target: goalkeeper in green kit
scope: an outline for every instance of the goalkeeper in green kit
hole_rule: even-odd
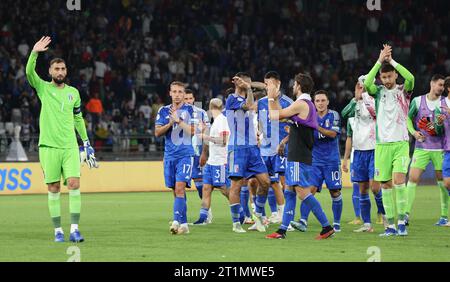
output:
[[[411,95],[414,88],[415,77],[404,67],[392,59],[392,47],[388,45],[384,45],[378,60],[367,76],[364,85],[368,93],[375,97],[376,113],[376,135],[375,158],[375,181],[381,182],[383,197],[383,204],[388,222],[388,226],[385,231],[381,236],[391,236],[396,235],[407,236],[406,223],[406,216],[408,196],[405,183],[409,162],[409,138],[407,126],[408,113]],[[396,81],[399,73],[405,80],[404,85],[398,85]],[[378,72],[380,73],[380,79],[382,84],[378,86],[373,83]],[[398,231],[397,231],[394,220],[396,206],[398,214]],[[394,190],[396,195],[396,202],[394,202]]]
[[[34,46],[26,67],[26,75],[30,85],[34,88],[42,104],[40,116],[39,158],[44,174],[45,182],[48,186],[48,204],[50,213],[55,229],[55,242],[64,242],[64,234],[61,225],[60,196],[60,181],[62,176],[69,190],[71,222],[70,242],[83,242],[84,238],[80,234],[78,227],[81,207],[80,184],[80,152],[90,168],[98,166],[93,149],[89,143],[85,125],[81,111],[81,102],[78,90],[66,84],[67,69],[64,60],[56,58],[51,61],[49,71],[52,81],[48,82],[41,79],[35,70],[38,53],[46,51],[52,40],[48,37],[42,37]],[[84,145],[79,151],[75,129],[83,141]]]

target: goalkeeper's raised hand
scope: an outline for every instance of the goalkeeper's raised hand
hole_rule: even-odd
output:
[[[95,151],[88,141],[84,141],[83,143],[84,143],[83,147],[80,148],[80,158],[81,162],[86,162],[86,163],[90,169],[99,167],[99,165],[94,154],[95,154]]]
[[[49,37],[44,36],[37,42],[36,43],[33,48],[32,51],[35,52],[40,53],[38,52],[43,52],[47,51],[49,47],[48,46],[51,42],[51,38]]]

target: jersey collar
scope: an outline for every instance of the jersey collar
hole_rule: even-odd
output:
[[[312,101],[311,95],[307,93],[304,93],[300,95],[297,99],[297,100],[301,100],[300,99]]]

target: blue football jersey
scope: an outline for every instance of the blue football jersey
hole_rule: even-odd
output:
[[[273,156],[277,154],[277,147],[280,143],[288,134],[286,127],[289,127],[287,120],[277,121],[271,121],[269,117],[268,98],[263,96],[258,102],[257,112],[259,125],[259,128],[262,134],[262,139],[260,148],[262,156]],[[279,100],[280,104],[283,109],[289,107],[294,101],[287,96],[283,94]]]
[[[229,144],[230,150],[236,146],[243,147],[241,148],[248,147],[257,146],[257,141],[255,127],[255,113],[251,111],[247,111],[242,108],[246,101],[244,97],[239,96],[239,95],[235,93],[229,95],[226,101],[225,114],[227,118],[230,129],[230,140]]]
[[[201,108],[194,106],[193,107],[194,110],[192,118],[192,122],[194,125],[196,130],[195,134],[200,134],[202,132],[198,129],[198,125],[202,122],[209,128],[210,127],[210,123],[209,118],[206,111]],[[203,148],[201,140],[198,140],[197,136],[195,135],[192,138],[192,145],[194,149],[194,152],[195,156],[200,156]]]
[[[194,150],[192,144],[192,140],[190,134],[186,134],[178,124],[173,124],[172,128],[168,130],[164,136],[165,140],[164,159],[167,160],[174,160],[188,156],[194,156]],[[180,109],[177,110],[178,117],[183,120],[186,124],[192,125],[193,123],[192,119],[194,112],[193,106],[187,104],[183,104]],[[171,105],[166,105],[168,106],[161,107],[157,115],[155,124],[163,126],[169,123],[170,119],[170,111]]]
[[[335,131],[339,134],[334,138],[330,138],[323,135],[317,130],[314,131],[314,144],[312,153],[313,159],[313,165],[327,165],[340,164],[339,140],[340,132],[340,118],[339,114],[335,111],[329,110],[327,114],[323,117],[318,116],[318,122],[319,126],[325,129]]]

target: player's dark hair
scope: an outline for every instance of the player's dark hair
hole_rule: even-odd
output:
[[[325,95],[328,101],[329,99],[330,101],[329,96],[329,95],[327,91],[325,90],[319,90],[315,92],[313,96],[314,96],[314,100],[316,96],[319,95]]]
[[[391,64],[387,63],[383,63],[380,70],[380,73],[384,73],[391,72],[395,71],[395,69]]]
[[[246,72],[239,72],[234,76],[242,78],[251,78],[250,74],[249,74]]]
[[[308,94],[312,93],[312,92],[314,88],[314,82],[311,76],[307,74],[300,73],[295,76],[295,81],[300,85],[302,94],[303,93],[308,93]]]
[[[445,80],[445,77],[443,75],[439,74],[435,74],[431,77],[431,81],[435,82],[439,80]]]
[[[275,71],[270,71],[266,73],[264,77],[264,79],[270,79],[272,78],[279,81],[281,80],[280,77],[279,73]]]
[[[193,90],[189,88],[186,88],[185,90],[185,94],[192,94],[195,100],[195,94]]]
[[[447,78],[446,76],[444,83],[444,88],[446,92],[447,90],[447,94],[450,94],[449,92],[450,92],[449,90],[450,86],[450,76],[448,76]]]
[[[66,64],[65,60],[64,60],[61,58],[55,58],[50,61],[50,66],[51,66],[56,63],[62,63]]]

